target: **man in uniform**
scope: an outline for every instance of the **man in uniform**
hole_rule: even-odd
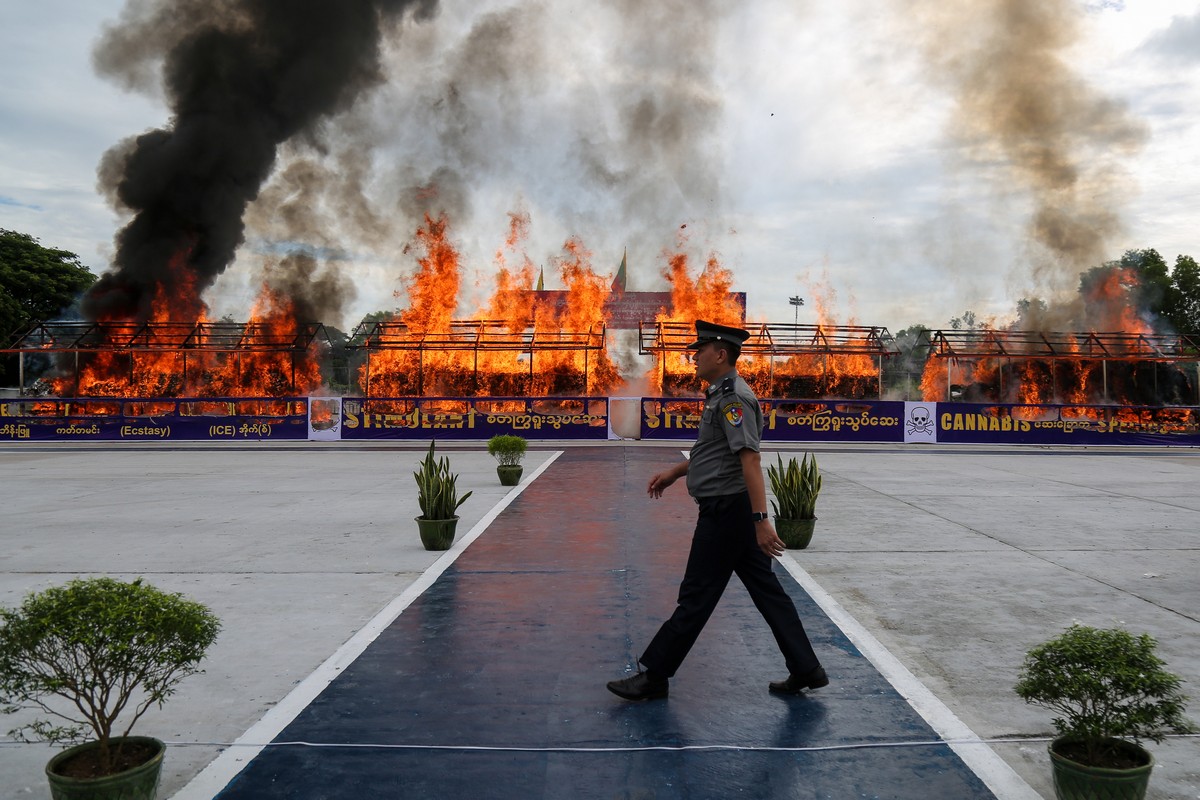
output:
[[[676,610],[660,629],[638,661],[646,670],[606,685],[611,692],[627,700],[647,700],[667,697],[671,679],[699,636],[734,572],[739,576],[772,631],[790,673],[786,680],[769,683],[769,691],[792,694],[828,685],[828,679],[815,654],[794,605],[772,570],[772,560],[786,550],[769,519],[759,450],[764,419],[756,397],[734,366],[749,332],[700,320],[695,323],[697,339],[691,345],[697,375],[708,384],[702,420],[689,459],[651,477],[647,488],[651,497],[658,498],[673,482],[686,475],[687,488],[700,509]]]

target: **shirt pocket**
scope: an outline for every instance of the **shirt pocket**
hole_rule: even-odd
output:
[[[698,436],[698,441],[707,441],[715,438],[716,433],[715,428],[715,411],[714,407],[710,405],[706,405],[703,411]]]

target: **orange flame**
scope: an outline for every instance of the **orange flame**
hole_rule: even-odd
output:
[[[95,397],[172,397],[184,395],[204,395],[228,397],[279,396],[308,393],[321,385],[319,368],[313,352],[249,349],[244,351],[213,348],[214,342],[194,334],[208,323],[207,308],[199,296],[194,275],[187,267],[188,250],[178,252],[169,264],[170,278],[157,286],[141,341],[121,342],[112,337],[132,337],[142,329],[142,321],[109,319],[101,321],[111,348],[82,352],[80,366],[76,373],[51,380],[56,394]],[[248,321],[238,338],[254,346],[255,341],[293,342],[300,330],[291,301],[264,286]]]
[[[1110,366],[1100,370],[1101,360],[1086,357],[1080,340],[1072,334],[1062,335],[1063,358],[1018,357],[1002,363],[993,358],[982,358],[972,362],[963,361],[954,365],[956,384],[972,387],[973,395],[962,398],[971,401],[988,400],[1032,405],[1108,403],[1135,405],[1146,403],[1147,398],[1137,398],[1119,390],[1110,398],[1102,393],[1123,375],[1135,376],[1129,383],[1136,384],[1137,369],[1146,363],[1143,356],[1130,349],[1125,360],[1109,361]],[[1118,334],[1151,335],[1154,331],[1140,316],[1134,302],[1138,280],[1135,270],[1112,266],[1082,297],[1085,319],[1082,325],[1090,334]],[[947,358],[932,358],[927,361],[921,384],[923,398],[929,402],[947,398]],[[1077,409],[1081,415],[1098,418],[1100,413],[1092,409]],[[1103,381],[1097,376],[1102,370],[1107,375]]]
[[[420,395],[475,396],[542,396],[560,394],[602,394],[619,382],[619,375],[600,338],[606,319],[603,309],[609,284],[591,268],[591,255],[577,238],[568,240],[555,266],[566,289],[561,306],[533,292],[535,269],[522,248],[529,229],[529,215],[512,213],[505,248],[496,254],[498,268],[495,293],[472,318],[480,335],[486,335],[488,347],[474,346],[460,337],[461,346],[449,346],[455,339],[455,315],[461,283],[460,255],[449,240],[449,222],[444,215],[435,220],[427,216],[415,239],[422,251],[416,272],[407,283],[411,305],[397,316],[413,340],[408,349],[382,350],[371,355],[358,374],[365,395],[377,397]],[[427,348],[417,348],[415,334],[427,334],[435,344]],[[505,250],[515,254],[520,266],[509,268]],[[600,349],[583,345],[599,340]],[[498,322],[502,333],[488,326]]]
[[[879,369],[869,356],[832,353],[795,354],[783,359],[747,352],[738,360],[738,372],[761,397],[798,398],[829,397],[861,397],[878,388]],[[693,279],[686,253],[668,255],[668,266],[664,273],[672,288],[672,308],[657,315],[656,321],[692,324],[697,319],[739,327],[746,325],[744,310],[732,293],[733,275],[714,255],[710,255],[702,272]],[[659,364],[646,373],[646,377],[652,387],[661,393],[674,395],[699,393],[701,385],[686,354],[677,352],[661,353]],[[816,305],[818,323],[826,334],[837,337],[841,329],[830,313],[833,298],[832,291],[826,287],[817,292]],[[760,332],[751,324],[751,345],[759,343]]]

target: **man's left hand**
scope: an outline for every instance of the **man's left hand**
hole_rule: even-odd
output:
[[[784,544],[777,534],[770,520],[762,520],[755,523],[757,543],[760,548],[768,557],[777,558],[785,552],[786,548]]]

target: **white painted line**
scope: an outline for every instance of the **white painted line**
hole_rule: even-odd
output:
[[[1001,758],[927,688],[889,651],[815,581],[796,561],[790,552],[778,561],[882,675],[1000,800],[1042,800],[1041,795],[1035,791]]]
[[[178,792],[172,796],[173,800],[210,800],[227,786],[256,755],[285,728],[413,602],[431,586],[459,556],[527,486],[551,465],[564,451],[556,451],[539,467],[498,503],[463,537],[457,541],[418,578],[267,713]]]

